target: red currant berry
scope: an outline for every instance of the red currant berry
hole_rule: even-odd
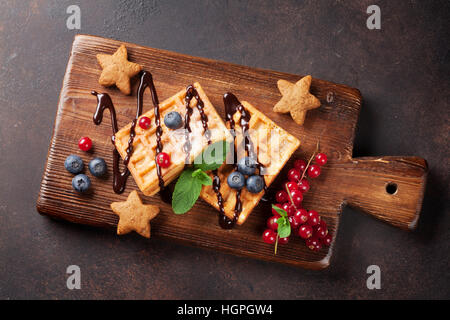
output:
[[[313,163],[308,169],[308,176],[311,178],[316,178],[320,175],[321,171],[320,166],[318,165],[314,165]]]
[[[293,216],[289,216],[288,219],[292,228],[295,229],[296,229],[300,226],[300,222],[297,217]]]
[[[142,129],[146,130],[150,128],[151,124],[151,119],[147,117],[144,116],[139,119],[139,125]]]
[[[291,204],[287,212],[288,214],[288,216],[293,216],[295,214],[296,210],[295,206]]]
[[[303,195],[300,190],[295,190],[291,192],[291,196],[293,204],[296,206],[300,206],[303,200]]]
[[[302,224],[306,223],[308,219],[308,215],[307,210],[303,209],[300,209],[296,211],[294,215],[300,222]]]
[[[320,217],[318,213],[314,210],[310,210],[308,213],[308,219],[307,223],[311,226],[315,226],[319,224],[320,222]]]
[[[322,239],[326,237],[328,233],[328,230],[319,225],[318,225],[313,228],[314,230],[314,236],[316,236],[320,239]]]
[[[288,182],[285,184],[285,188],[286,188],[291,192],[295,190],[298,190],[298,187],[296,183],[294,182]]]
[[[272,213],[274,216],[278,216],[278,217],[280,216],[278,212],[274,209],[272,207]],[[278,207],[282,209],[283,205],[279,203],[275,204],[276,207]]]
[[[289,197],[286,191],[282,190],[281,190],[277,192],[275,196],[277,202],[280,203],[284,203],[289,201]]]
[[[283,238],[279,238],[278,241],[279,244],[283,244],[283,245],[288,243],[289,241],[289,237],[285,237]]]
[[[288,216],[292,216],[295,212],[296,210],[294,206],[289,202],[288,202],[284,204],[283,203],[282,209],[285,210],[288,215]]]
[[[308,191],[309,191],[310,187],[310,185],[307,179],[302,179],[302,180],[298,182],[298,189],[304,193]]]
[[[293,182],[297,182],[299,181],[301,177],[301,173],[298,169],[294,168],[289,171],[287,176],[289,181]]]
[[[313,234],[313,230],[311,226],[304,224],[305,225],[301,225],[298,230],[298,234],[301,238],[306,239],[311,238]]]
[[[275,231],[279,228],[278,227],[277,221],[279,217],[280,216],[274,216],[270,217],[267,221],[267,227],[272,230]]]
[[[273,230],[269,229],[266,229],[263,234],[263,241],[268,244],[274,244],[276,240],[277,235],[276,234]]]
[[[301,172],[303,172],[305,170],[306,166],[307,165],[305,161],[301,159],[299,159],[294,162],[294,168],[295,168]]]
[[[159,166],[163,168],[166,168],[170,166],[170,155],[164,152],[162,152],[157,155],[156,160]]]
[[[324,228],[327,229],[327,225],[325,221],[321,218],[319,223],[319,227],[320,226]]]
[[[92,147],[92,142],[90,138],[88,137],[83,137],[79,139],[78,144],[79,148],[83,151],[89,151]]]
[[[324,245],[326,246],[330,246],[332,242],[332,235],[329,233],[321,240]]]
[[[306,239],[306,246],[310,249],[314,251],[319,251],[322,247],[322,245],[320,241],[317,237],[313,237]]]
[[[327,156],[323,153],[318,153],[315,158],[316,163],[321,166],[326,164],[327,162]]]

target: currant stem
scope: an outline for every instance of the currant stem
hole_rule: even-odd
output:
[[[294,203],[292,198],[291,193],[287,185],[285,185],[286,190],[290,200],[290,202],[294,207],[297,211],[298,209]]]
[[[320,140],[317,141],[316,149],[313,153],[308,162],[305,168],[300,179],[301,182],[305,176],[310,165],[315,156],[319,151]]]
[[[277,249],[279,236],[277,233],[276,239],[274,251],[274,255],[278,254],[277,253]]]

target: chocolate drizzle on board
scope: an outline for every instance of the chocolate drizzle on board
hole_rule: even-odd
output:
[[[235,123],[233,117],[235,113],[239,111],[241,116],[240,117],[239,124],[242,129],[244,148],[246,155],[257,162],[257,166],[260,176],[263,168],[263,165],[258,160],[248,131],[251,117],[250,113],[243,106],[234,94],[228,92],[223,97],[225,109],[226,120],[230,125],[230,130],[235,141],[236,140]],[[228,218],[224,213],[222,196],[220,194],[220,179],[217,184],[215,179],[213,183],[213,188],[218,196],[218,202],[220,210],[219,219],[219,225],[225,229],[230,229],[234,227],[242,211],[241,190],[237,190],[236,195],[236,202],[233,219]],[[234,165],[236,171],[237,169],[237,152],[234,152]],[[267,188],[265,183],[264,189],[266,192]]]
[[[113,151],[113,191],[119,194],[124,191],[127,179],[130,174],[127,166],[133,153],[133,142],[136,135],[135,129],[138,119],[142,114],[143,110],[143,95],[146,88],[149,88],[151,92],[154,109],[157,143],[155,159],[157,172],[162,199],[167,200],[164,194],[164,182],[160,167],[156,160],[156,155],[161,152],[163,148],[161,140],[162,132],[162,128],[160,122],[159,103],[155,87],[153,81],[151,73],[143,71],[140,78],[140,83],[137,94],[137,108],[136,115],[132,122],[130,129],[130,137],[128,141],[128,146],[126,150],[126,156],[123,161],[125,168],[124,172],[120,172],[119,165],[119,154],[115,147]],[[111,138],[113,145],[115,145],[115,135],[118,130],[115,108],[109,95],[105,93],[98,93],[95,91],[90,92],[97,97],[98,104],[93,119],[94,123],[97,125],[101,124],[103,118],[103,114],[106,109],[110,110],[112,128],[113,134]]]

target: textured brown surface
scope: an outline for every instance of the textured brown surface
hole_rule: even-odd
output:
[[[71,2],[48,1],[26,2],[4,1],[0,13],[0,118],[0,143],[2,150],[0,174],[0,255],[1,259],[0,296],[6,298],[270,298],[290,299],[311,298],[449,298],[448,251],[449,232],[448,197],[448,126],[449,82],[448,21],[449,5],[447,1],[418,2],[402,1],[379,1],[383,16],[381,31],[369,31],[365,26],[367,2],[304,1],[232,3],[194,2],[189,6],[178,7],[175,1],[153,2],[79,2],[83,15],[81,31],[184,53],[297,74],[311,74],[315,77],[358,87],[364,96],[353,156],[376,156],[382,154],[418,155],[428,160],[430,171],[421,219],[415,232],[407,233],[348,209],[343,212],[331,267],[321,272],[310,271],[183,246],[154,238],[149,242],[134,236],[119,238],[107,230],[54,222],[36,214],[34,208],[51,134],[59,92],[74,33],[65,28],[65,9]],[[80,265],[82,272],[82,291],[67,291],[65,270],[70,263]],[[367,265],[378,264],[382,271],[382,289],[371,291],[365,287]]]

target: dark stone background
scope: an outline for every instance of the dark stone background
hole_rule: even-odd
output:
[[[361,298],[378,299],[409,298],[450,298],[449,253],[450,227],[448,186],[449,182],[450,26],[450,4],[449,0],[435,1],[293,1],[81,1],[69,0],[16,1],[0,0],[0,299],[31,298],[69,299],[86,298],[211,299],[248,299]],[[359,88],[364,98],[354,150],[355,156],[416,155],[427,159],[430,167],[429,180],[418,229],[411,233],[396,229],[353,210],[345,208],[331,267],[321,272],[299,269],[185,246],[155,238],[150,241],[135,236],[117,237],[110,231],[53,221],[36,213],[35,205],[52,130],[60,88],[75,31],[66,29],[66,7],[77,3],[81,9],[81,33],[98,35],[163,49],[257,67],[313,76]],[[382,12],[382,29],[374,32],[366,28],[366,7],[378,3]],[[80,265],[82,274],[82,289],[71,291],[66,288],[66,267],[72,264]],[[382,289],[370,291],[366,287],[366,268],[372,264],[380,265],[382,272]]]

